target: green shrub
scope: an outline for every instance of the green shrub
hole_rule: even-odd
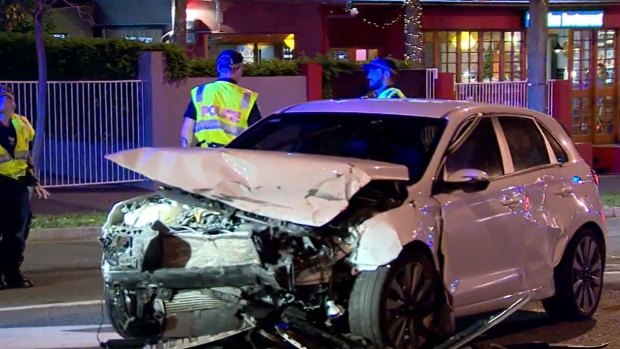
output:
[[[62,40],[47,36],[45,40],[48,65],[48,80],[103,80],[136,79],[138,75],[138,60],[140,51],[162,51],[166,59],[166,77],[171,80],[180,80],[190,77],[213,77],[217,76],[214,59],[190,59],[182,48],[172,44],[146,44],[142,42],[119,39],[84,38],[70,38]],[[332,85],[334,77],[361,69],[361,64],[353,62],[337,60],[320,54],[313,59],[304,56],[294,60],[285,60],[275,59],[247,65],[245,71],[245,76],[283,76],[300,75],[300,65],[310,62],[318,62],[323,68],[323,98],[332,98]],[[3,68],[0,72],[0,80],[28,80],[32,81],[37,79],[37,63],[34,39],[33,34],[0,33],[0,64]],[[408,67],[406,62],[395,60],[398,66],[402,68]]]
[[[138,59],[140,51],[163,51],[167,59],[167,76],[171,79],[181,79],[187,76],[189,71],[188,59],[184,51],[175,45],[165,44],[146,44],[142,42],[120,39],[80,38],[57,39],[46,35],[45,40],[48,68],[48,80],[98,80],[135,79],[138,75]],[[30,34],[8,33],[0,33],[0,63],[3,68],[0,72],[0,80],[37,80],[37,63],[34,36]]]

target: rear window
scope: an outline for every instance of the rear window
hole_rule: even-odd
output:
[[[444,130],[446,121],[442,119],[374,114],[324,113],[291,113],[271,116],[246,131],[229,144],[228,148],[277,151],[308,154],[358,158],[401,164],[409,167],[411,180],[418,180],[426,168]]]

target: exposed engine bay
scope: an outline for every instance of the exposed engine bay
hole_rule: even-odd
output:
[[[356,227],[373,215],[401,206],[407,194],[401,181],[372,181],[355,195],[346,210],[325,226],[311,227],[261,216],[237,209],[218,201],[177,189],[165,188],[155,193],[125,201],[114,206],[104,226],[100,241],[103,247],[102,271],[106,288],[106,303],[111,320],[117,332],[127,338],[174,338],[195,337],[242,330],[247,325],[263,322],[277,323],[286,313],[335,335],[347,333],[347,303],[357,271],[350,257],[355,254],[361,236]]]

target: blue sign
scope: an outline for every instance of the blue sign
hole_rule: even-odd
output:
[[[603,23],[604,11],[548,11],[548,28],[603,28]],[[529,29],[530,23],[530,14],[527,10],[525,18],[525,27]]]

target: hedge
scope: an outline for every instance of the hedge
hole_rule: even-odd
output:
[[[45,37],[48,66],[48,80],[105,80],[134,79],[138,77],[138,59],[140,51],[163,51],[167,64],[166,71],[167,77],[172,80],[178,80],[190,77],[209,77],[216,76],[215,64],[213,60],[205,59],[190,59],[182,48],[171,44],[147,44],[142,42],[120,39],[78,38],[58,39],[51,37]],[[32,81],[37,79],[37,65],[34,38],[32,34],[0,33],[0,73],[0,80]],[[282,76],[299,75],[301,64],[314,61],[323,65],[324,95],[327,97],[332,96],[330,82],[334,76],[362,68],[357,63],[332,59],[324,55],[318,55],[314,58],[302,57],[295,60],[283,60],[275,59],[248,65],[245,70],[244,76]],[[397,61],[398,66],[407,67],[403,61]]]
[[[176,46],[163,44],[147,44],[137,41],[132,41],[120,39],[81,38],[59,39],[51,37],[45,37],[48,66],[48,80],[101,80],[134,79],[138,76],[138,56],[139,51],[158,50],[163,51],[167,58],[167,76],[172,79],[179,79],[185,77],[189,68],[188,61],[183,50]],[[0,72],[0,80],[37,80],[37,64],[34,38],[33,34],[0,33],[0,64],[3,68]]]

